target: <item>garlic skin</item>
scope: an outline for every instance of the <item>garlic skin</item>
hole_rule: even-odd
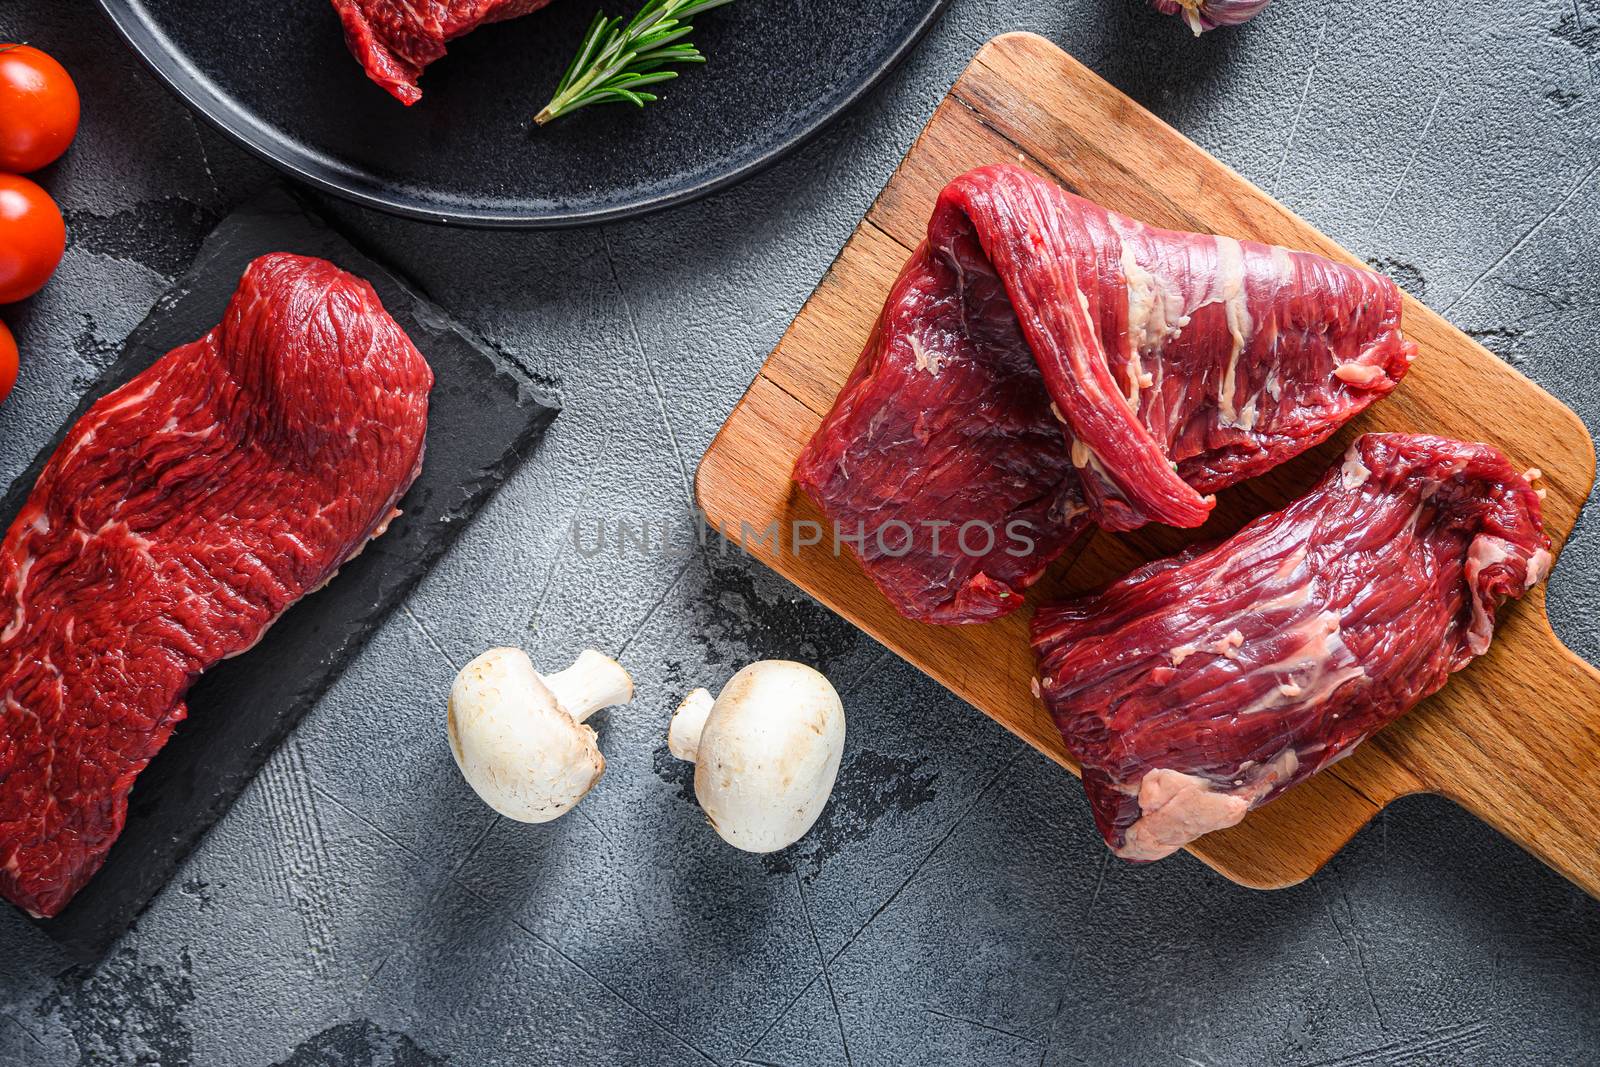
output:
[[[1182,15],[1196,37],[1208,30],[1223,26],[1239,25],[1252,19],[1268,6],[1269,0],[1149,0],[1152,6],[1165,15]]]

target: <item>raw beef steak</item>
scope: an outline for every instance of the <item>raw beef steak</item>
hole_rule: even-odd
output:
[[[199,341],[180,347],[89,409],[54,453],[0,547],[0,894],[36,916],[55,916],[93,875],[120,833],[133,782],[187,713],[183,695],[208,666],[249,649],[287,608],[322,585],[388,523],[421,466],[432,372],[369,285],[322,260],[278,254],[257,259],[246,271],[220,325]]]
[[[1234,825],[1250,810],[1337,760],[1433,692],[1490,645],[1499,603],[1522,595],[1545,577],[1552,559],[1540,520],[1540,493],[1493,447],[1422,435],[1372,434],[1359,438],[1312,492],[1278,512],[1261,517],[1220,546],[1148,564],[1098,593],[1041,609],[1032,621],[1041,695],[1081,768],[1098,828],[1118,856],[1140,861],[1160,859],[1205,833]]]
[[[1037,364],[1020,330],[1003,285],[970,227],[943,235],[941,246],[925,243],[910,260],[890,294],[873,335],[832,410],[799,458],[794,479],[848,536],[868,574],[903,615],[930,623],[980,622],[1007,614],[1021,604],[1021,593],[1090,524],[1079,481]],[[957,539],[969,529],[966,551]],[[1034,542],[1008,537],[1008,530]]]
[[[408,106],[422,99],[418,80],[426,67],[446,54],[446,43],[485,24],[516,18],[546,6],[551,0],[332,0],[342,22],[348,46],[372,80]]]
[[[1316,444],[1399,382],[1416,351],[1400,332],[1400,291],[1381,275],[1309,254],[1230,238],[1156,229],[1083,200],[1016,165],[973,170],[943,189],[923,243],[907,264],[849,381],[796,464],[795,479],[834,523],[865,541],[849,541],[868,572],[904,616],[930,622],[977,622],[1004,615],[1021,604],[1021,594],[1091,521],[1125,531],[1153,520],[1187,527],[1203,523],[1213,504],[1207,494],[1267,470]],[[977,523],[964,547],[954,536],[966,523]],[[902,526],[917,531],[908,549]]]

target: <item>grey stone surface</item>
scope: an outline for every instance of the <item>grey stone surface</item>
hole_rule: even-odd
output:
[[[296,734],[131,934],[97,968],[74,967],[9,910],[0,915],[0,1064],[380,1065],[593,1063],[1286,1064],[1600,1063],[1600,906],[1458,809],[1430,797],[1395,804],[1307,885],[1269,895],[1233,887],[1184,856],[1143,869],[1107,861],[1075,781],[775,577],[738,559],[586,558],[568,543],[573,519],[681,516],[698,456],[944,91],[982,40],[1011,28],[1041,31],[1460,324],[1600,426],[1595,340],[1600,307],[1600,0],[1390,0],[1326,5],[1281,0],[1249,29],[1196,40],[1131,0],[956,0],[945,22],[873,99],[777,169],[717,198],[648,219],[570,234],[444,232],[329,203],[342,225],[565,397],[566,411],[552,435]],[[78,76],[87,112],[79,144],[46,178],[67,210],[74,237],[59,279],[29,305],[5,311],[25,350],[22,382],[0,413],[0,481],[18,472],[215,221],[271,175],[190,117],[123,52],[86,0],[9,0],[0,11],[0,38],[27,38],[60,56]],[[840,789],[820,828],[793,852],[765,860],[730,851],[708,831],[662,741],[667,714],[682,691],[772,654],[815,662],[843,688],[852,719]],[[440,737],[443,695],[456,664],[501,641],[555,664],[589,644],[619,653],[639,679],[639,700],[600,719],[608,777],[571,817],[539,829],[497,821],[461,784]],[[1586,517],[1552,579],[1551,610],[1563,639],[1600,659],[1600,533]]]

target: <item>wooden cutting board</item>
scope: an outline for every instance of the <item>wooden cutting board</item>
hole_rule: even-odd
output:
[[[1356,258],[1041,37],[1013,33],[987,43],[956,83],[708,450],[697,475],[698,498],[709,519],[731,533],[823,517],[790,481],[791,467],[854,365],[892,282],[926,227],[938,191],[952,178],[980,164],[1017,161],[1106,206],[1157,226],[1271,242],[1356,263]],[[1600,674],[1558,643],[1547,620],[1542,587],[1503,612],[1494,647],[1438,694],[1367,743],[1355,755],[1251,814],[1239,827],[1201,839],[1190,851],[1233,881],[1262,889],[1288,886],[1311,875],[1388,802],[1427,790],[1453,798],[1594,895],[1600,896]],[[978,626],[936,627],[898,617],[850,556],[818,547],[797,554],[745,537],[750,552],[1060,764],[1076,771],[1049,716],[1029,690],[1034,666],[1026,628],[1033,604],[1108,581],[1197,537],[1225,535],[1253,516],[1304,493],[1354,435],[1368,430],[1423,431],[1493,443],[1519,464],[1544,470],[1546,528],[1560,548],[1593,484],[1596,458],[1587,429],[1571,410],[1409,296],[1404,325],[1422,353],[1401,387],[1320,449],[1225,494],[1203,531],[1148,529],[1129,535],[1095,534],[1075,560],[1061,560],[1029,595],[1029,607],[1002,621]],[[1095,833],[1086,816],[1078,833]]]

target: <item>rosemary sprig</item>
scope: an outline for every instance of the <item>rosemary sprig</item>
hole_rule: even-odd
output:
[[[534,117],[539,126],[592,104],[624,101],[640,107],[659,98],[645,87],[676,79],[678,72],[666,68],[672,64],[706,62],[702,53],[685,37],[692,31],[691,18],[733,0],[648,0],[631,21],[598,13],[550,102]]]

